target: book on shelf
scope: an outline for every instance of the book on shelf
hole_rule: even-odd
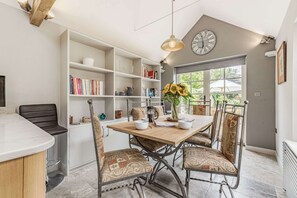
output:
[[[70,76],[70,84],[69,82],[70,90],[70,94],[77,95],[104,95],[104,83],[103,81],[87,79],[83,79],[75,77],[74,78],[71,74]]]
[[[154,70],[149,71],[147,72],[148,74],[148,78],[152,79],[156,78],[154,76],[155,73]]]

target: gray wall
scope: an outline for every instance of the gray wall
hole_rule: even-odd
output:
[[[290,140],[297,141],[297,102],[296,104],[297,98],[297,1],[291,1],[286,14],[276,41],[276,49],[278,49],[283,41],[287,41],[287,82],[283,83],[279,85],[276,84],[276,126],[278,130],[276,137],[277,156],[279,160],[278,161],[282,166],[282,142],[285,140]]]
[[[224,57],[228,57],[242,55],[247,55],[247,99],[249,102],[247,121],[247,130],[246,141],[247,145],[252,146],[270,149],[275,149],[275,76],[275,59],[265,57],[264,55],[266,51],[274,50],[274,41],[264,45],[259,44],[262,37],[262,35],[249,31],[207,16],[203,16],[194,26],[183,39],[186,46],[183,50],[169,54],[167,60],[169,65],[165,67],[166,72],[162,74],[162,86],[167,83],[173,81],[174,67],[180,65],[209,60],[213,60]],[[191,42],[194,36],[200,31],[206,29],[211,30],[217,35],[217,43],[214,49],[209,54],[202,56],[198,56],[193,53],[191,49]],[[255,97],[254,93],[259,91],[261,92],[261,97]]]

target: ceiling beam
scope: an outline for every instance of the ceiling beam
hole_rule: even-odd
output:
[[[55,0],[34,0],[33,3],[32,9],[30,13],[30,22],[31,24],[39,27],[45,18],[55,2]]]

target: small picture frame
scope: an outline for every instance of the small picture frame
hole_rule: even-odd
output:
[[[277,55],[277,70],[278,84],[282,84],[282,83],[286,82],[287,74],[287,61],[286,46],[286,42],[283,42],[278,50]]]

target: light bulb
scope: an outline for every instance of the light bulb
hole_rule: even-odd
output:
[[[171,39],[169,42],[169,46],[170,48],[174,48],[176,45],[176,44],[175,40]]]

